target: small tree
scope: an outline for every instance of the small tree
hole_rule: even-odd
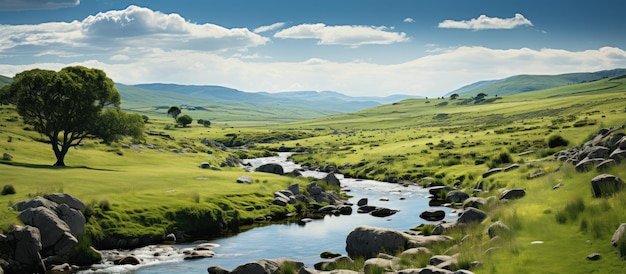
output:
[[[177,123],[183,125],[181,126],[185,127],[193,122],[193,118],[188,115],[183,115],[179,117],[178,116]]]
[[[101,116],[101,117],[96,124],[94,133],[102,139],[105,144],[110,144],[113,142],[121,140],[123,136],[131,136],[134,138],[141,138],[144,125],[142,117],[138,114],[132,114],[126,113],[118,109],[106,109]]]
[[[453,100],[457,99],[459,96],[459,95],[455,93],[455,94],[450,95],[450,99]]]
[[[167,115],[171,117],[176,121],[178,121],[178,117],[181,113],[181,109],[177,106],[172,106],[168,109],[167,114]]]
[[[208,127],[212,124],[211,123],[209,120],[199,119],[198,118],[197,123],[206,127]]]
[[[144,124],[149,122],[149,117],[147,115],[143,115],[141,116],[144,122]]]

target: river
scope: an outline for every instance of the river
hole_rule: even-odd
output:
[[[196,260],[184,260],[181,250],[192,248],[197,244],[182,244],[144,247],[130,252],[143,259],[144,264],[135,266],[114,266],[110,263],[94,265],[92,269],[82,273],[134,273],[138,274],[161,273],[207,273],[207,267],[215,265],[231,269],[241,264],[258,260],[285,257],[303,262],[310,267],[321,260],[319,254],[323,251],[330,251],[345,254],[345,239],[351,230],[360,225],[390,228],[405,231],[419,224],[428,223],[418,217],[423,210],[429,209],[428,190],[417,186],[405,187],[397,184],[368,180],[351,179],[338,175],[342,186],[350,190],[349,195],[354,196],[349,200],[355,204],[361,198],[368,198],[370,205],[380,206],[399,210],[397,214],[384,218],[374,217],[367,214],[358,214],[356,204],[352,215],[333,216],[329,215],[323,219],[315,220],[304,225],[292,224],[276,224],[252,229],[233,236],[211,240],[211,243],[218,244],[215,257]],[[300,166],[287,160],[289,153],[280,153],[278,157],[260,158],[244,161],[251,164],[253,168],[266,163],[280,163],[287,173]],[[302,175],[323,178],[325,173],[307,171]],[[447,220],[457,219],[448,208],[441,207],[447,214]],[[380,201],[386,197],[389,201]]]

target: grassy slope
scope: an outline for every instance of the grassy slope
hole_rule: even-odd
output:
[[[13,203],[46,193],[61,192],[72,194],[91,206],[99,217],[97,221],[93,217],[88,228],[97,239],[106,236],[128,237],[142,235],[158,236],[182,228],[174,222],[181,216],[205,211],[222,212],[223,216],[218,218],[225,222],[233,221],[236,216],[242,224],[250,223],[252,219],[276,213],[282,214],[294,210],[293,206],[284,208],[271,205],[274,191],[286,188],[290,183],[305,183],[292,178],[260,173],[248,173],[239,168],[224,168],[223,172],[199,168],[199,164],[206,161],[218,166],[228,154],[218,149],[206,147],[199,142],[203,133],[210,130],[202,127],[167,130],[178,139],[173,141],[151,136],[146,137],[146,143],[157,145],[160,149],[122,149],[119,143],[111,147],[102,146],[95,140],[87,140],[85,145],[71,150],[66,157],[66,163],[70,168],[59,169],[49,167],[55,160],[49,145],[36,141],[41,137],[32,131],[23,131],[23,125],[11,107],[0,106],[0,151],[12,153],[13,161],[0,163],[1,185],[10,184],[15,186],[18,194],[0,196],[0,204],[6,205],[0,209],[2,230],[7,229],[8,224],[20,222],[15,219],[16,213],[6,209]],[[251,185],[236,184],[236,179],[243,175],[249,175],[256,181]],[[185,147],[192,148],[192,152],[181,154],[170,152],[170,149],[181,149]],[[107,200],[111,205],[111,211],[100,210],[101,200]],[[161,128],[165,125],[157,122],[149,127]],[[212,150],[213,154],[207,154],[206,150]],[[207,218],[206,223],[212,222]]]
[[[611,235],[620,223],[626,222],[626,192],[604,200],[591,198],[590,180],[600,172],[576,173],[571,166],[564,165],[558,173],[559,163],[536,160],[550,155],[559,149],[549,149],[546,145],[547,136],[558,134],[570,141],[570,145],[579,145],[602,127],[623,125],[626,120],[626,78],[575,85],[509,96],[488,105],[455,105],[453,100],[446,106],[438,107],[434,105],[444,100],[424,100],[414,99],[350,114],[327,117],[312,121],[291,123],[284,128],[333,128],[335,133],[296,141],[314,153],[295,158],[302,162],[312,164],[333,163],[337,165],[365,163],[362,167],[345,169],[344,173],[353,176],[391,180],[395,179],[416,181],[423,176],[433,176],[438,181],[469,189],[481,180],[490,191],[480,196],[498,196],[498,189],[519,187],[526,188],[528,195],[523,199],[506,204],[489,205],[490,219],[477,226],[453,233],[459,239],[470,232],[476,239],[459,250],[448,250],[449,255],[460,251],[463,260],[478,260],[484,263],[483,267],[475,269],[475,273],[619,273],[626,265],[610,242]],[[522,168],[509,173],[502,173],[483,180],[481,175],[492,163],[491,159],[504,152],[510,154],[514,162],[522,163]],[[514,229],[514,236],[501,244],[493,244],[484,233],[489,223],[500,220]],[[563,225],[556,222],[556,215],[567,211],[565,206],[573,201],[583,201],[585,209],[571,217]],[[599,262],[591,262],[584,258],[593,251],[601,253],[604,258]],[[605,172],[626,178],[623,164]],[[530,180],[525,176],[540,171],[548,172],[548,176]],[[486,250],[495,245],[503,248],[494,255],[482,255]],[[521,157],[517,153],[536,149],[535,153]],[[551,190],[556,183],[564,183],[564,187],[558,190]],[[477,164],[476,159],[487,157],[486,163]],[[440,113],[447,113],[449,118],[437,119]],[[531,245],[531,241],[544,241],[542,245]],[[285,143],[294,146],[295,141]]]

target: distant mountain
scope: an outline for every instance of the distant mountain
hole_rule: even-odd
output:
[[[264,92],[246,92],[221,86],[201,85],[183,85],[154,83],[152,84],[142,84],[133,86],[140,89],[179,94],[192,98],[197,98],[193,102],[200,105],[210,103],[220,102],[225,103],[245,103],[258,106],[274,107],[279,106],[285,107],[286,106],[307,109],[314,109],[322,111],[325,113],[343,113],[352,112],[376,106],[395,102],[409,98],[413,98],[416,96],[401,95],[397,95],[385,97],[352,97],[337,92],[327,91],[318,92],[314,91],[299,91],[274,93]],[[153,96],[159,96],[157,93]]]
[[[583,73],[572,73],[556,75],[518,75],[498,80],[482,81],[467,85],[450,92],[445,95],[457,94],[463,97],[471,97],[483,92],[488,95],[496,95],[501,96],[551,88],[599,80],[605,78],[611,78],[626,75],[626,69],[614,69],[595,72]]]

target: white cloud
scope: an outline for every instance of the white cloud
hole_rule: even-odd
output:
[[[111,56],[109,59],[112,61],[125,61],[130,60],[130,57],[126,55],[120,54],[116,54],[118,55]]]
[[[65,56],[88,55],[100,56],[106,54],[113,56],[119,51],[131,47],[140,49],[155,48],[175,50],[221,51],[243,49],[263,45],[270,40],[243,28],[228,29],[214,24],[195,24],[187,21],[178,14],[165,14],[145,8],[134,6],[130,6],[123,10],[113,10],[88,17],[81,21],[75,21],[68,23],[60,23],[54,22],[35,25],[1,25],[0,30],[0,55],[16,58],[41,55],[46,52],[66,52]]]
[[[0,10],[32,10],[51,9],[55,9],[68,7],[72,7],[76,6],[80,4],[80,0],[0,0]]]
[[[406,18],[402,21],[406,23],[411,23],[415,22],[413,18],[408,18],[410,17]]]
[[[254,33],[261,33],[278,29],[282,28],[285,24],[284,22],[278,22],[271,25],[258,27],[253,30]]]
[[[303,24],[284,29],[278,32],[274,35],[275,38],[290,39],[317,39],[319,45],[344,45],[352,47],[358,47],[364,45],[375,45],[373,44],[384,45],[401,42],[405,42],[409,40],[404,32],[391,32],[387,30],[388,28],[383,26],[379,27],[367,26],[351,26],[347,25],[335,26],[328,26],[321,23],[315,24]]]
[[[439,23],[437,27],[442,28],[470,29],[474,30],[495,29],[512,29],[516,27],[523,26],[533,26],[532,22],[524,17],[523,15],[518,13],[512,18],[507,18],[489,17],[485,15],[481,15],[477,18],[475,18],[468,20],[457,21],[451,20],[445,20]]]

